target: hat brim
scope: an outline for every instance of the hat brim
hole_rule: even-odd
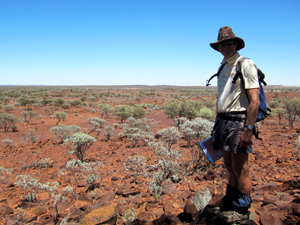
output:
[[[237,42],[237,49],[235,50],[239,50],[245,47],[245,43],[243,39],[238,37],[234,37],[234,38],[227,39],[225,40],[219,41],[212,43],[210,43],[210,45],[214,50],[219,51],[218,44],[222,43],[220,42],[224,42],[228,41],[233,40]]]

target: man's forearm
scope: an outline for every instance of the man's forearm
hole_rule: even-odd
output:
[[[255,125],[257,115],[260,102],[259,101],[259,89],[255,89],[257,88],[253,89],[250,89],[246,90],[248,95],[249,101],[249,107],[247,111],[247,116],[245,126],[249,126],[250,125],[254,126],[254,123]]]

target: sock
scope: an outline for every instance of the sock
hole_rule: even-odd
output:
[[[226,193],[224,197],[222,199],[222,203],[225,204],[231,204],[236,198],[239,193],[238,188],[235,188],[231,186],[228,184],[227,183]]]
[[[238,208],[240,212],[244,214],[248,212],[248,210],[250,207],[252,202],[251,195],[249,194],[241,193],[240,190],[236,200],[235,200],[231,203]]]

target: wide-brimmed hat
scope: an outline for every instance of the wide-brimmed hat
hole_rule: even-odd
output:
[[[237,49],[235,50],[239,50],[245,47],[245,43],[243,39],[235,36],[235,35],[230,27],[226,26],[225,26],[221,28],[220,29],[218,33],[218,37],[217,42],[211,43],[210,44],[211,47],[217,51],[219,51],[218,46],[219,43],[227,41],[234,40],[237,44]]]

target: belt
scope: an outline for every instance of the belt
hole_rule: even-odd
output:
[[[218,113],[217,116],[219,118],[225,120],[237,121],[244,122],[246,121],[246,117],[245,116],[241,117],[239,116],[242,115],[246,115],[247,113],[246,111],[243,111],[239,112],[234,112],[222,113]]]

